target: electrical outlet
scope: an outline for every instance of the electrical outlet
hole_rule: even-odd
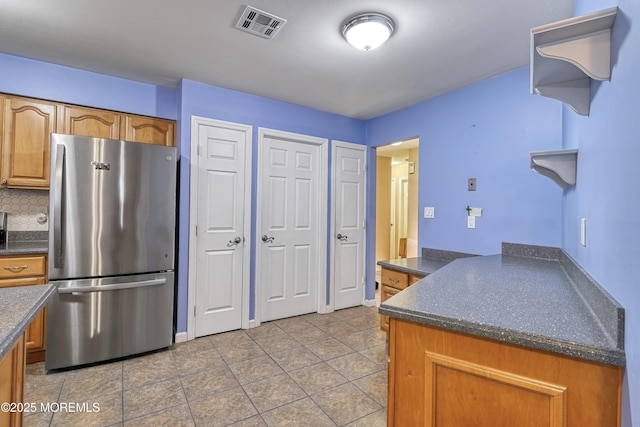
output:
[[[476,191],[476,178],[468,178],[468,191]]]
[[[476,218],[475,216],[468,216],[467,219],[467,228],[471,229],[475,229],[477,227],[475,226],[476,220],[475,222]]]
[[[433,207],[425,207],[424,210],[424,218],[432,219],[435,218],[435,214],[434,212],[435,208]]]

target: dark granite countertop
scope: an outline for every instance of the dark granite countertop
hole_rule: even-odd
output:
[[[0,288],[0,359],[2,359],[11,348],[33,319],[46,303],[48,299],[55,291],[55,286],[50,284],[45,285],[20,286]]]
[[[431,275],[387,300],[379,308],[380,313],[396,318],[503,342],[591,361],[621,366],[625,365],[624,342],[624,309],[562,251],[556,248],[531,247],[522,245],[506,244],[501,255],[482,256],[455,260]]]
[[[408,258],[404,258],[380,261],[377,264],[383,267],[419,276],[425,276],[431,274],[456,259],[461,258],[475,256],[471,254],[426,248],[422,248],[422,257]]]
[[[437,259],[417,257],[415,258],[409,258],[380,261],[377,264],[383,267],[419,276],[425,276],[430,274],[443,267],[450,262]]]
[[[45,241],[9,241],[4,245],[0,246],[0,256],[5,255],[12,255],[35,254],[47,254],[48,250],[48,243],[45,239]]]
[[[9,238],[5,245],[0,245],[0,256],[5,255],[40,254],[47,254],[48,250],[48,233],[45,231],[9,231]]]

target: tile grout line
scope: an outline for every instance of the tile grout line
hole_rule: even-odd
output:
[[[237,375],[221,351],[224,341],[217,343],[209,337],[201,337],[215,354],[223,364],[219,367],[229,373],[251,405],[256,414],[234,421],[232,424],[257,416],[266,424],[263,415],[269,412],[308,398],[329,420],[338,424],[313,397],[335,388],[348,384],[376,405],[379,408],[347,423],[352,423],[380,411],[387,411],[386,405],[379,403],[371,391],[376,389],[371,387],[369,392],[358,386],[355,381],[375,375],[385,370],[384,365],[375,359],[376,352],[372,351],[369,355],[360,353],[380,345],[376,325],[376,317],[366,312],[349,313],[344,311],[341,316],[327,317],[327,321],[314,323],[302,316],[297,320],[300,324],[296,328],[296,320],[282,322],[274,321],[272,331],[268,331],[264,334],[256,333],[250,334],[249,330],[242,330],[252,345],[261,350],[263,354],[253,357],[249,351],[249,358],[233,363],[240,363],[263,357],[278,368],[280,372],[250,381],[245,384],[241,384]],[[250,397],[245,387],[268,378],[272,378],[286,373],[286,378],[301,391],[300,397],[268,409],[261,412],[256,405],[255,401]],[[329,386],[311,394],[293,377],[292,373],[301,370],[308,369],[319,364],[324,364],[341,376],[346,381],[341,384]],[[188,376],[202,372],[207,368],[202,368],[196,365],[198,369],[193,372],[185,371],[185,375],[180,374],[182,368],[176,364],[176,360],[182,357],[187,358],[210,350],[202,349],[199,345],[192,350],[186,349],[184,353],[175,353],[175,345],[166,350],[174,368],[180,371],[175,378],[166,378],[143,385],[148,386],[165,382],[177,380],[180,385],[180,390],[185,399],[186,407],[189,412],[189,420],[196,426],[196,419],[187,395],[184,379]],[[269,343],[269,338],[279,337],[296,341],[295,349],[300,349],[314,356],[317,360],[290,370],[286,369],[291,366],[286,363],[283,355],[280,363],[276,360],[275,355],[289,351],[294,348],[283,349],[262,347]],[[356,355],[377,366],[373,371],[352,379],[328,362],[339,358]],[[182,405],[181,403],[149,412],[128,420],[126,419],[125,396],[125,363],[119,364],[121,388],[120,386],[121,423],[130,422],[136,419],[151,416]],[[349,351],[345,354],[335,355],[326,359],[312,349],[313,345],[329,340],[334,340]],[[354,330],[352,331],[333,333],[326,330],[327,325],[335,322],[345,324]],[[66,372],[57,393],[58,403],[65,386],[70,379]],[[196,400],[204,399],[233,389],[229,388],[200,396]],[[312,334],[303,333],[306,328],[321,331],[317,338]],[[346,340],[345,336],[359,334],[358,339]],[[56,415],[52,413],[48,423],[50,427],[54,425],[53,420]],[[350,360],[345,366],[356,361]],[[263,341],[262,346],[257,340]]]

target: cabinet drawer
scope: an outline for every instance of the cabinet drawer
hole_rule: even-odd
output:
[[[381,302],[383,302],[390,298],[399,292],[400,292],[400,290],[389,286],[383,285],[381,288]]]
[[[39,256],[7,257],[0,257],[0,279],[7,279],[19,277],[37,276],[41,276],[45,275],[45,255],[38,255]]]
[[[409,276],[409,284],[412,285],[427,276],[423,276],[413,275],[413,274]]]
[[[381,272],[381,280],[382,284],[393,287],[397,289],[403,289],[407,287],[409,283],[409,278],[407,273],[400,272],[383,268]]]
[[[383,302],[390,298],[402,290],[389,286],[383,284],[380,289],[381,302]],[[380,315],[380,328],[385,331],[389,331],[389,316],[384,315]]]

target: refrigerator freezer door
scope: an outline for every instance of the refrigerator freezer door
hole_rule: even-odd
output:
[[[48,276],[50,280],[111,276],[170,270],[174,268],[175,211],[176,189],[176,148],[115,140],[52,134],[51,149],[50,227],[49,234],[49,269]]]
[[[173,339],[173,315],[174,273],[159,273],[153,274],[109,278],[76,280],[53,282],[59,291],[53,295],[47,306],[47,347],[45,365],[47,370],[86,364],[117,358],[171,346]]]

